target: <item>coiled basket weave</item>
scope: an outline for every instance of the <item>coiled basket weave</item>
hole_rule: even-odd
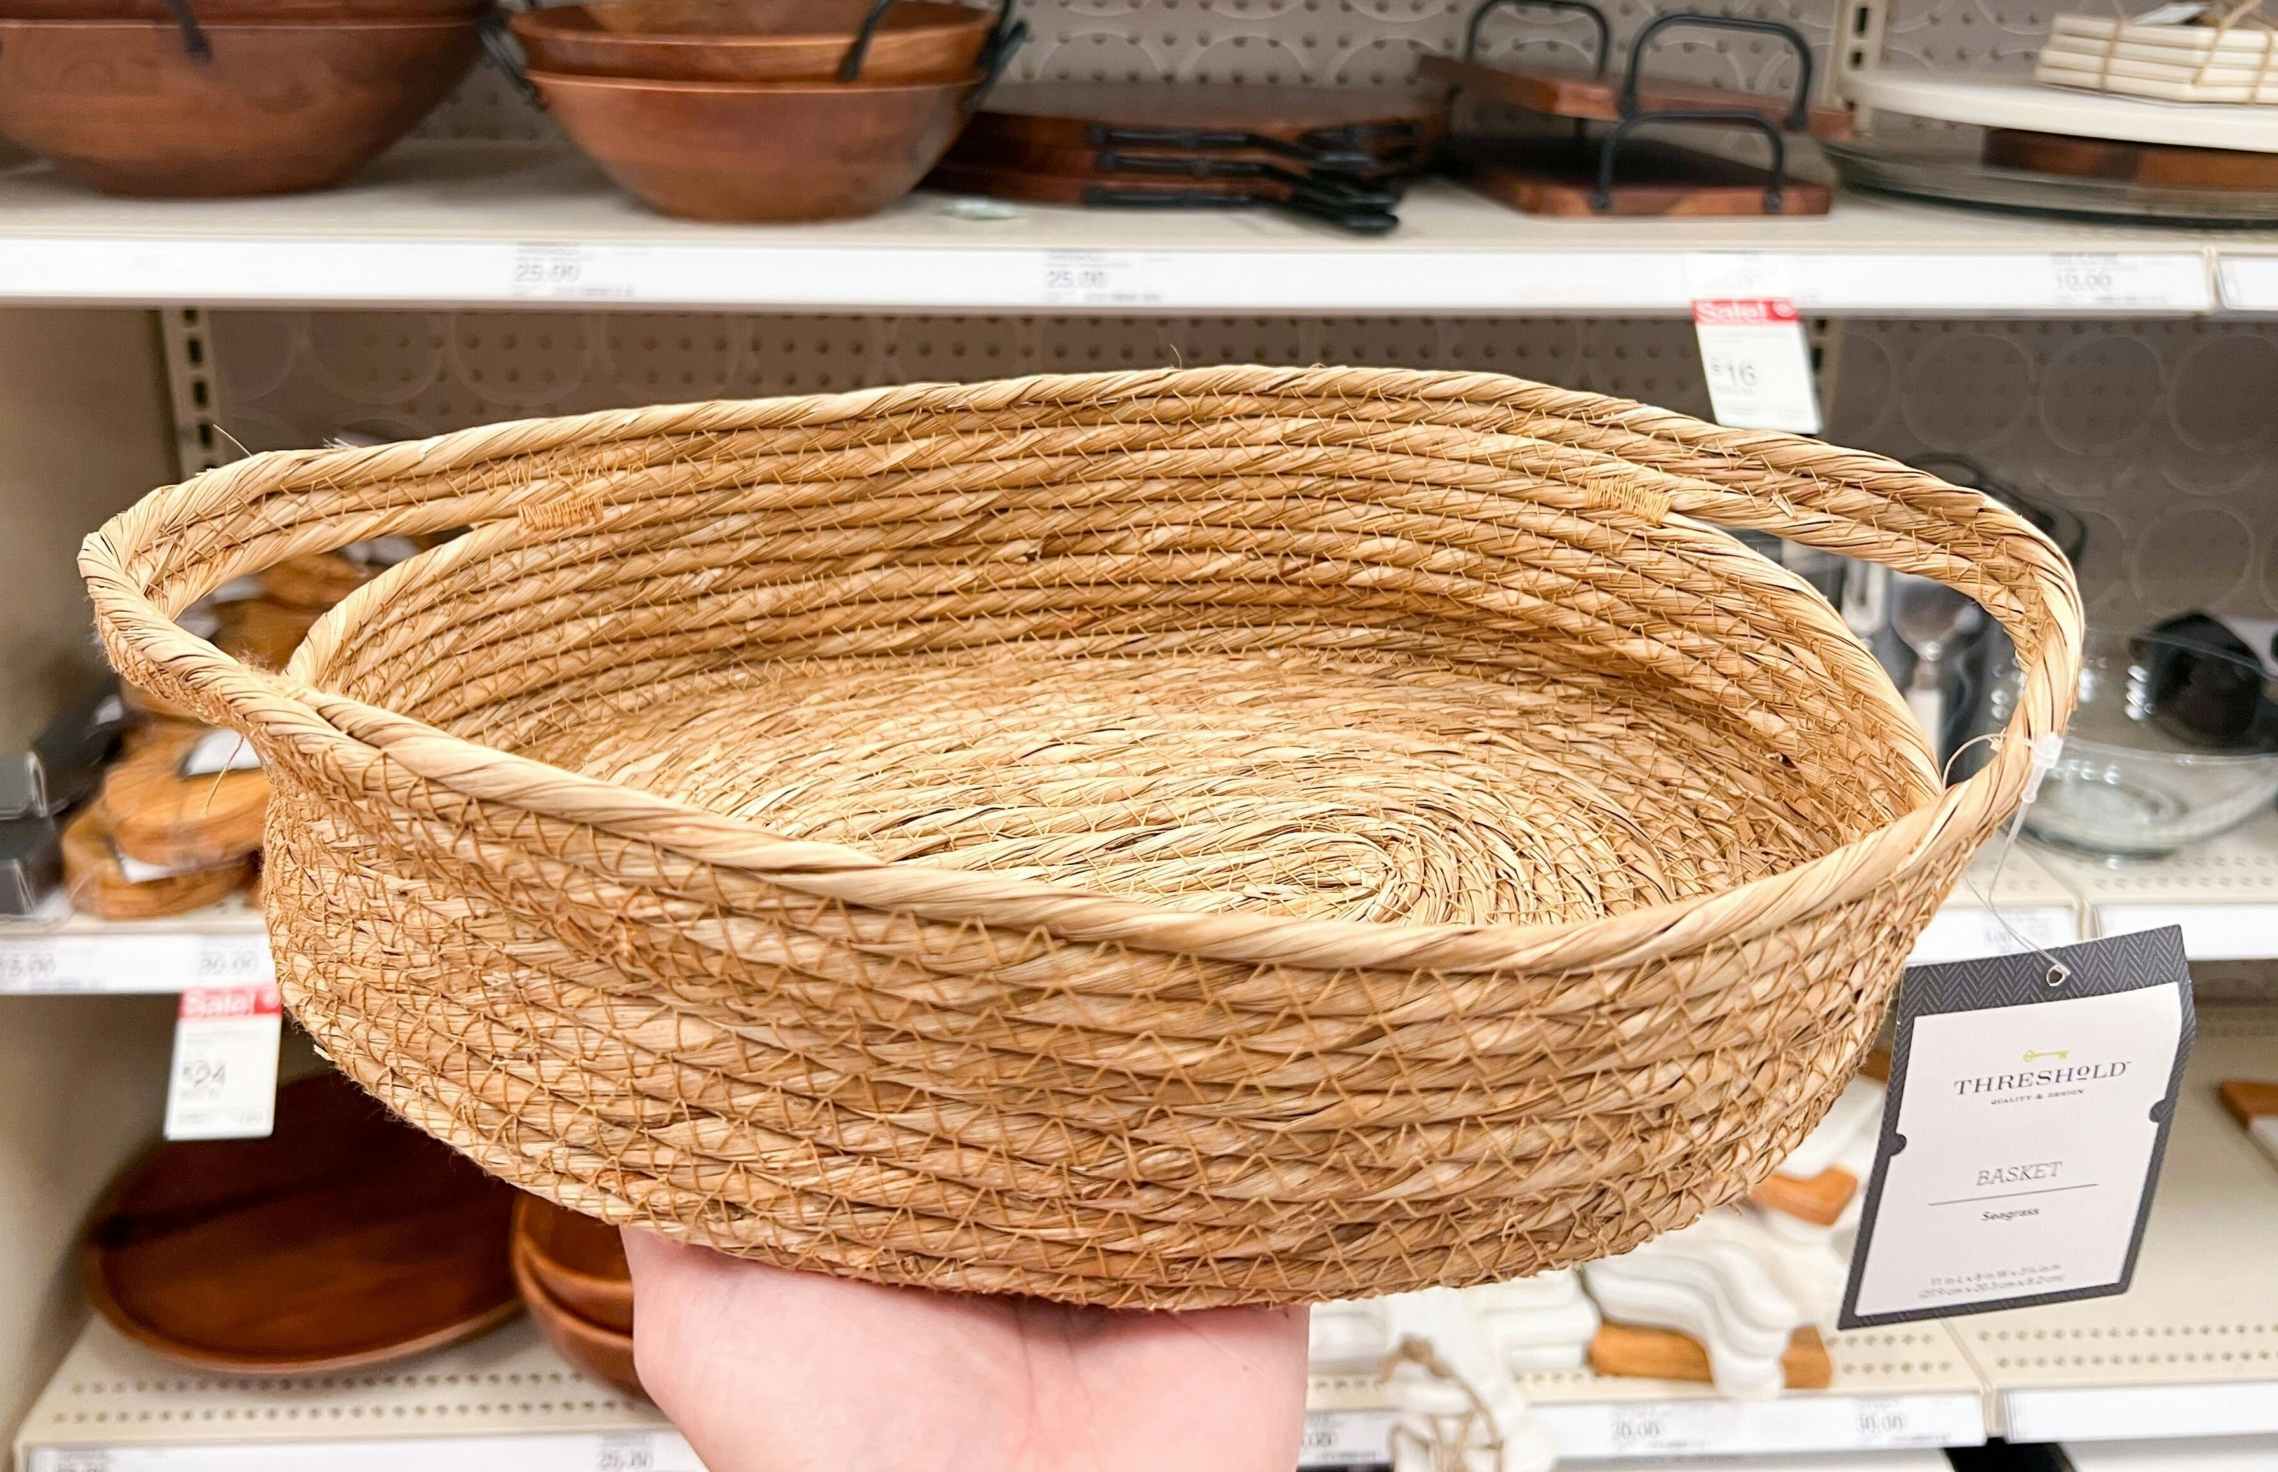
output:
[[[1492,375],[1252,367],[1061,377],[626,411],[484,427],[412,444],[259,455],[155,493],[88,540],[81,560],[109,652],[127,679],[252,738],[272,780],[265,903],[287,1001],[334,1061],[393,1109],[510,1181],[574,1209],[774,1263],[896,1283],[1158,1308],[1325,1299],[1511,1277],[1618,1251],[1748,1190],[1813,1125],[1858,1061],[1915,935],[2025,787],[2032,739],[2059,730],[2072,698],[2081,620],[2071,573],[2051,543],[1999,506],[1878,457]],[[1713,526],[1756,529],[1939,579],[1979,600],[2011,633],[2026,671],[2017,720],[1984,771],[1945,791],[1901,699],[1823,599]],[[282,673],[248,668],[180,629],[171,615],[227,579],[372,536],[475,529],[392,568],[324,617]]]

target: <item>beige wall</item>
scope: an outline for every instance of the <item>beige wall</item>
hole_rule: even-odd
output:
[[[75,562],[78,544],[88,531],[151,487],[174,479],[170,421],[156,317],[139,310],[0,309],[0,749],[23,747],[74,670],[97,665]]]
[[[97,666],[75,561],[77,544],[101,519],[172,476],[171,433],[155,317],[142,310],[0,310],[0,748],[21,747],[38,728],[73,669]],[[111,1172],[156,1130],[161,1116],[173,999],[0,998],[0,1448],[59,1357],[83,1312],[72,1270],[72,1246],[84,1212]]]

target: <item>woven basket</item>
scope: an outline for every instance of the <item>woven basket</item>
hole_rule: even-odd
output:
[[[2081,621],[2071,571],[2046,539],[1989,501],[1877,457],[1490,375],[1231,368],[1011,381],[606,413],[475,429],[418,443],[256,456],[156,493],[88,540],[81,560],[110,654],[130,680],[252,736],[273,784],[264,897],[288,1003],[338,1064],[395,1110],[515,1183],[572,1208],[766,1261],[874,1280],[1156,1308],[1326,1299],[1513,1277],[1618,1251],[1746,1192],[1812,1127],[1859,1061],[1914,937],[2026,784],[2032,739],[2059,729],[2071,703]],[[1949,582],[2008,628],[2026,670],[2016,725],[1981,774],[1943,792],[1904,703],[1822,598],[1706,522],[1765,531]],[[367,536],[477,528],[390,570],[322,618],[281,676],[236,664],[168,618],[221,581]]]

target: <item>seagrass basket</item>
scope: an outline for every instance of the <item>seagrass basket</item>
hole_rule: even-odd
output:
[[[418,443],[259,455],[155,493],[88,540],[81,560],[109,652],[127,678],[252,738],[272,782],[265,903],[287,1002],[333,1060],[390,1107],[512,1182],[577,1210],[768,1262],[896,1283],[1155,1308],[1317,1300],[1512,1277],[1621,1250],[1747,1191],[1811,1128],[1860,1059],[1914,937],[2026,785],[2034,739],[2060,729],[2072,699],[2081,618],[2071,572],[2050,542],[1994,503],[1878,457],[1492,375],[1252,367],[1061,377],[615,412],[478,428]],[[2025,670],[2017,719],[1983,772],[1946,790],[1891,683],[1821,598],[1711,524],[1764,531],[1948,582],[2008,628]],[[169,617],[220,582],[365,537],[475,527],[354,591],[276,674],[225,657]]]

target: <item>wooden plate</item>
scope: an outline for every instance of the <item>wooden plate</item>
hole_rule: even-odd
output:
[[[60,836],[66,886],[72,908],[81,913],[116,920],[154,919],[186,913],[220,902],[246,882],[253,872],[249,858],[143,881],[131,880],[123,869],[99,804],[87,805],[66,824]]]
[[[619,1231],[613,1226],[524,1193],[515,1204],[514,1243],[533,1279],[568,1310],[600,1327],[630,1335],[634,1320],[633,1286]]]
[[[2215,149],[2134,143],[2012,129],[1990,129],[1985,136],[1982,156],[1987,165],[2063,176],[2108,179],[2153,186],[2267,190],[2278,189],[2278,154],[2228,149]]]
[[[241,859],[260,848],[268,790],[267,777],[257,769],[185,777],[181,764],[209,728],[171,722],[151,725],[107,773],[97,804],[120,852],[143,862],[174,868],[213,867]]]
[[[325,1075],[288,1084],[277,1098],[276,1131],[269,1139],[170,1143],[156,1148],[116,1180],[92,1217],[82,1254],[83,1282],[96,1309],[120,1331],[164,1357],[201,1368],[243,1374],[307,1373],[376,1365],[468,1338],[511,1318],[519,1304],[507,1251],[514,1190],[403,1123],[341,1076]]]

